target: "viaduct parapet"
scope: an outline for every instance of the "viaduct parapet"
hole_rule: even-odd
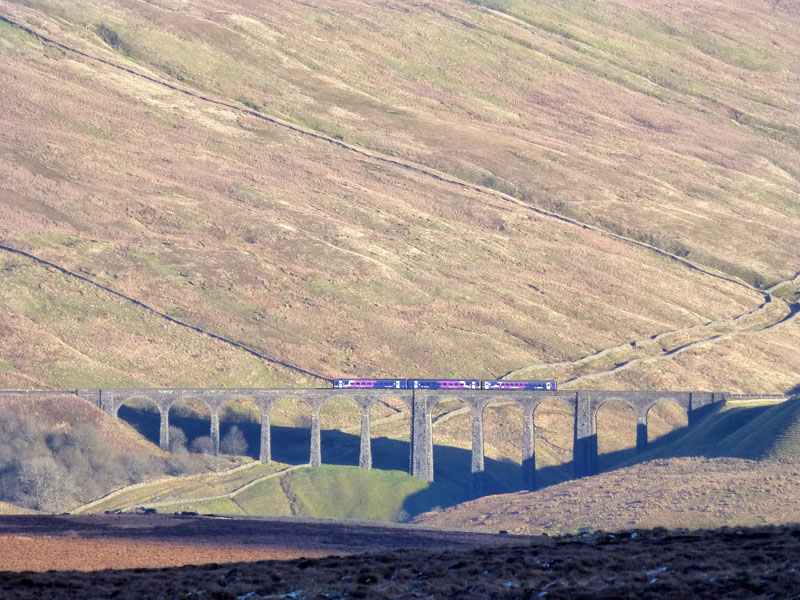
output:
[[[326,403],[335,398],[345,398],[355,403],[361,413],[360,468],[372,469],[370,410],[379,401],[390,398],[400,399],[411,412],[409,474],[431,483],[434,477],[432,416],[437,405],[444,400],[457,399],[468,407],[472,417],[472,452],[471,469],[476,492],[480,492],[484,467],[484,411],[490,404],[513,403],[521,408],[523,421],[521,447],[524,484],[527,489],[536,489],[534,412],[543,401],[555,399],[571,410],[574,416],[573,462],[576,478],[598,473],[597,414],[602,405],[612,400],[622,401],[631,407],[637,418],[636,451],[646,450],[648,414],[655,405],[663,401],[674,402],[686,411],[690,427],[705,408],[726,399],[726,394],[703,392],[606,391],[456,390],[245,389],[158,389],[142,388],[77,390],[77,395],[93,403],[116,419],[120,406],[134,400],[146,400],[156,405],[160,413],[160,447],[165,450],[169,448],[169,411],[177,402],[190,399],[204,403],[210,414],[210,434],[215,451],[219,451],[219,414],[226,404],[237,399],[251,400],[261,413],[260,460],[265,463],[271,462],[270,412],[276,401],[284,399],[295,399],[309,406],[311,413],[310,465],[321,465],[321,410]]]

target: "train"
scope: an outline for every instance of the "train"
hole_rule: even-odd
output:
[[[496,380],[462,379],[375,379],[333,379],[333,387],[339,389],[444,389],[467,390],[545,390],[549,391],[558,389],[556,381],[550,380]]]

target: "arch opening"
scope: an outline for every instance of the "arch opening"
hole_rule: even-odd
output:
[[[197,438],[210,438],[211,411],[202,399],[187,396],[183,397],[172,403],[169,409],[169,450],[174,453],[179,453],[188,451]]]
[[[647,435],[648,443],[664,442],[676,432],[688,426],[688,414],[686,410],[673,400],[665,399],[660,400],[649,409],[647,416]]]
[[[471,487],[472,433],[473,421],[471,408],[456,396],[448,396],[443,398],[430,408],[431,422],[431,441],[433,454],[434,480],[437,485],[454,485],[455,489],[464,489],[464,499],[468,498]]]
[[[626,401],[619,399],[611,399],[600,406],[597,411],[596,418],[598,464],[600,471],[610,469],[622,462],[633,457],[636,451],[637,429],[637,416],[635,411]]]
[[[431,435],[428,446],[432,452],[433,460],[433,485],[440,489],[450,489],[446,503],[450,505],[471,499],[475,492],[476,480],[472,473],[472,411],[467,403],[461,400],[455,395],[445,396],[430,408]]]
[[[391,396],[387,396],[374,403],[370,409],[370,418],[372,461],[374,469],[409,471],[409,463],[411,420],[411,411],[401,399]]]
[[[117,417],[125,422],[149,441],[157,446],[159,445],[160,437],[160,423],[161,417],[158,405],[154,400],[145,396],[131,396],[117,406]]]
[[[522,451],[523,411],[517,403],[506,399],[490,401],[483,413],[485,470],[485,485],[483,493],[488,494],[508,493],[522,489]]]
[[[539,403],[534,412],[535,436],[535,452],[536,488],[544,487],[572,479],[574,475],[573,461],[575,417],[573,408],[561,399],[555,398],[548,398]]]
[[[272,460],[278,463],[290,465],[310,464],[310,453],[312,414],[311,408],[299,395],[283,397],[274,403],[270,412],[270,424]]]
[[[246,456],[258,460],[260,450],[261,438],[261,423],[262,417],[259,408],[251,398],[244,396],[229,399],[220,407],[219,418],[220,454],[232,456]]]
[[[347,396],[337,396],[327,401],[323,406],[320,413],[321,441],[321,456],[323,464],[350,465],[359,465],[361,413],[356,402]]]

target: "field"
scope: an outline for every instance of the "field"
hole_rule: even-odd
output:
[[[429,529],[364,527],[330,522],[242,521],[188,517],[0,517],[0,547],[16,549],[27,544],[36,548],[35,561],[26,563],[26,572],[17,572],[20,555],[3,552],[0,591],[18,598],[153,598],[427,598],[617,598],[624,597],[659,598],[788,597],[799,587],[800,530],[794,527],[699,531],[629,530],[613,533],[588,533],[577,536],[529,538],[505,535],[485,535]],[[215,560],[212,564],[167,568],[183,559],[194,561]],[[304,557],[292,560],[256,560],[271,554],[283,557],[301,552]],[[84,548],[93,562],[79,562],[74,550]],[[126,556],[114,550],[114,544],[128,550]],[[247,554],[252,562],[222,562],[242,560]]]

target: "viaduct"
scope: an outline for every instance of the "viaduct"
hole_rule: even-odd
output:
[[[156,405],[160,413],[160,448],[167,449],[169,445],[169,411],[178,401],[191,399],[205,403],[210,413],[210,436],[219,451],[220,412],[227,403],[237,399],[248,399],[258,407],[261,417],[260,461],[266,463],[271,462],[270,412],[274,403],[281,399],[292,398],[303,402],[311,408],[311,434],[310,465],[321,465],[321,410],[326,403],[335,398],[346,398],[355,403],[361,413],[360,468],[372,468],[370,421],[370,408],[382,399],[395,398],[405,403],[411,414],[409,473],[430,483],[434,478],[432,414],[437,404],[446,399],[457,399],[469,408],[472,416],[472,450],[471,469],[474,481],[479,482],[484,470],[484,411],[491,403],[512,402],[521,408],[523,416],[523,430],[521,443],[524,484],[529,489],[536,488],[534,411],[541,402],[550,399],[559,400],[574,413],[573,463],[576,478],[598,473],[597,412],[601,406],[611,400],[620,400],[632,407],[637,419],[636,451],[640,452],[647,448],[647,425],[649,412],[658,402],[671,401],[685,409],[690,426],[705,408],[726,399],[726,394],[703,392],[605,391],[457,390],[238,389],[91,389],[72,392],[96,405],[115,419],[121,406],[132,400],[148,400]]]

